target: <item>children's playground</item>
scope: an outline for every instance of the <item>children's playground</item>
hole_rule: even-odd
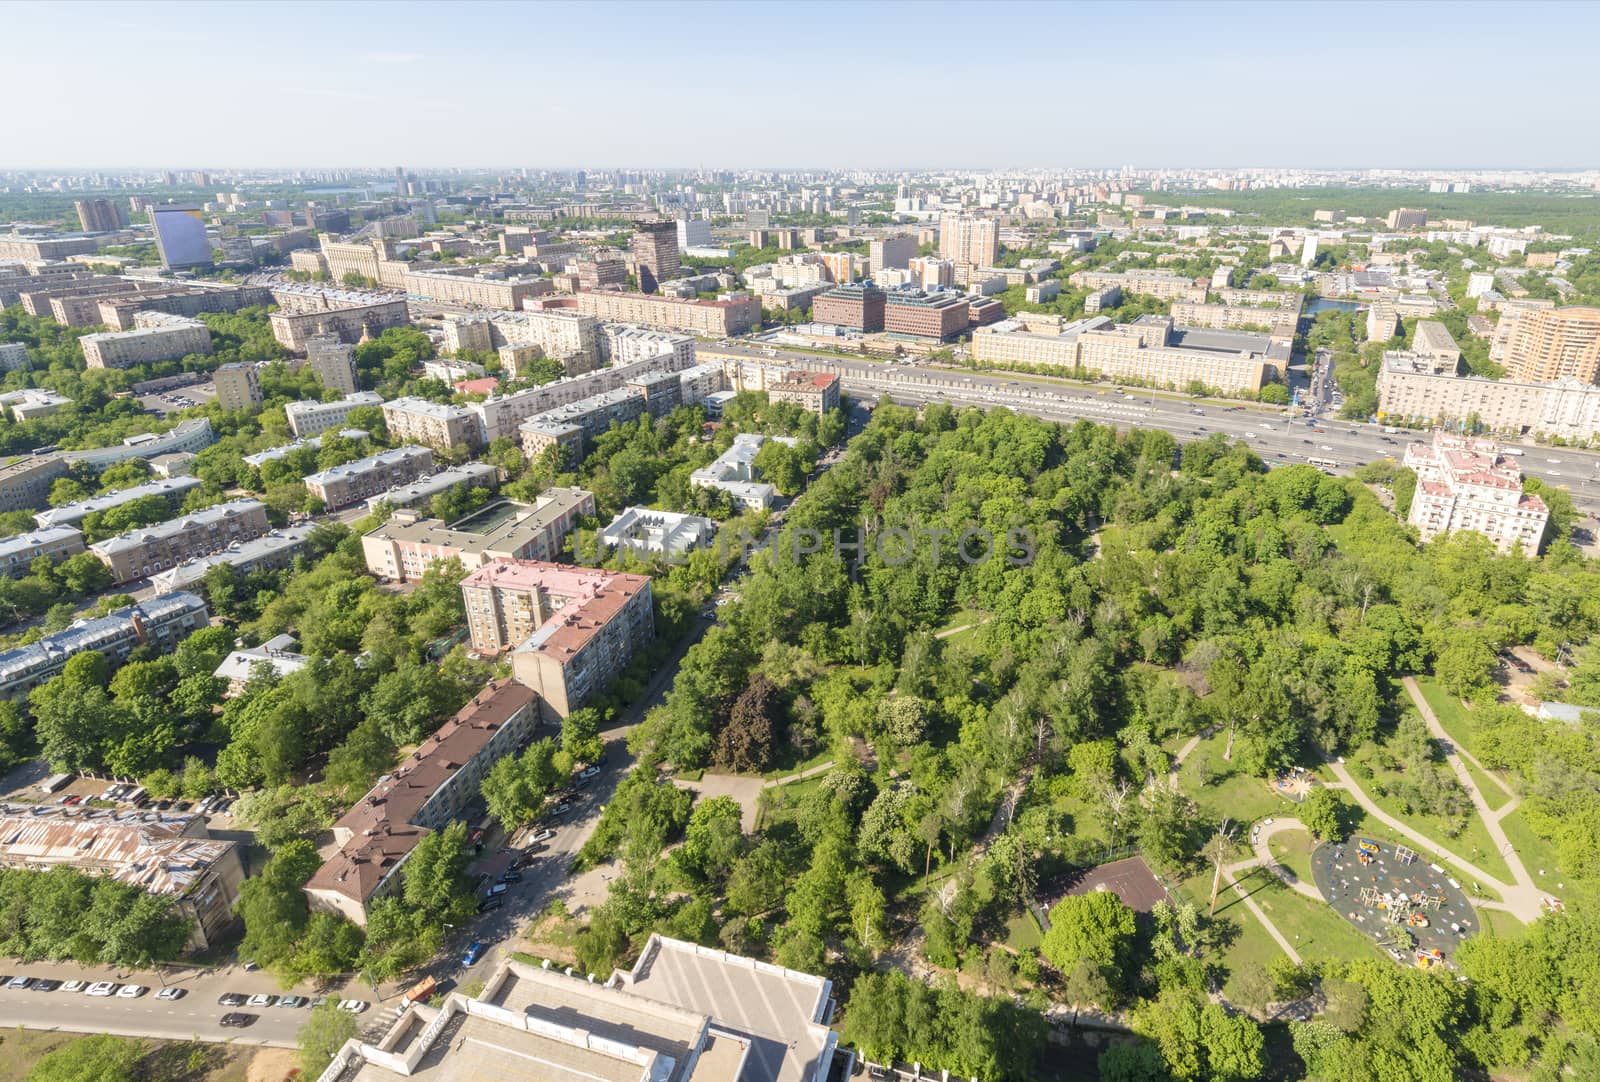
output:
[[[1337,912],[1403,963],[1426,968],[1439,965],[1448,966],[1456,944],[1479,931],[1475,913],[1460,885],[1443,869],[1425,860],[1407,847],[1354,836],[1342,842],[1322,844],[1310,856],[1316,886]],[[1393,931],[1397,928],[1409,933],[1413,947],[1404,947],[1405,939]]]

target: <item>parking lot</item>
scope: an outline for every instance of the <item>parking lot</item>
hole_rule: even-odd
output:
[[[214,381],[208,381],[187,386],[164,392],[144,395],[139,398],[141,405],[148,411],[161,415],[177,412],[193,406],[208,404],[216,398],[216,391]]]

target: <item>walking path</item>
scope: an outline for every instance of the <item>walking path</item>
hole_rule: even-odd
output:
[[[1220,726],[1210,726],[1191,738],[1182,745],[1174,757],[1169,774],[1170,779],[1176,782],[1181,767],[1185,760],[1197,749],[1200,744],[1220,730]]]
[[[1259,858],[1252,858],[1223,868],[1224,879],[1290,960],[1297,965],[1302,964],[1302,958],[1287,939],[1277,928],[1251,896],[1235,878],[1235,873],[1256,868],[1261,863]]]
[[[1502,818],[1520,803],[1520,798],[1509,785],[1496,774],[1488,769],[1469,751],[1457,745],[1439,721],[1421,692],[1413,677],[1407,676],[1401,680],[1434,738],[1444,744],[1447,756],[1458,755],[1480,771],[1511,799],[1511,803],[1491,813],[1497,818]],[[1470,782],[1463,779],[1471,792],[1476,788]]]
[[[1306,830],[1303,824],[1296,818],[1281,818],[1261,827],[1259,833],[1252,836],[1252,846],[1257,862],[1270,868],[1277,864],[1268,845],[1269,839],[1278,833],[1288,830]],[[1290,888],[1308,898],[1318,902],[1326,902],[1325,898],[1313,883],[1305,882],[1296,877],[1284,880]]]
[[[948,629],[935,633],[934,638],[941,639],[953,636],[962,632],[978,628],[986,624],[992,620],[993,616],[984,616],[983,618],[971,623]]]

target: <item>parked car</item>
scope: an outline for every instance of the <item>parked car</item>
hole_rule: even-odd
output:
[[[173,1001],[181,999],[187,994],[187,990],[183,988],[170,986],[163,988],[156,993],[155,1000]]]
[[[87,995],[95,997],[109,997],[115,995],[120,986],[116,982],[102,981],[91,984],[86,991]]]
[[[489,888],[484,895],[487,900],[504,894],[508,889],[507,885],[503,883],[497,883]]]
[[[534,834],[530,840],[533,843],[540,843],[547,842],[555,836],[555,830],[546,828],[540,830]]]
[[[87,982],[76,980],[70,980],[62,983],[60,990],[71,993],[76,993],[84,991],[87,987]]]
[[[325,995],[319,995],[312,998],[308,1006],[313,1010],[328,1002],[329,997]]]
[[[116,993],[118,998],[139,998],[146,994],[149,990],[146,986],[130,984],[122,986]]]
[[[483,944],[479,941],[474,940],[468,947],[462,958],[462,965],[469,967],[475,964],[482,956],[484,949]]]
[[[307,1006],[309,1002],[308,997],[297,995],[283,996],[276,1005],[281,1008],[297,1009]]]
[[[339,1000],[337,1005],[338,1009],[355,1014],[363,1013],[370,1005],[365,1001],[350,999]]]
[[[10,978],[5,982],[4,987],[11,990],[23,990],[29,988],[33,982],[32,978],[25,976],[15,976]]]
[[[218,1004],[227,1007],[234,1007],[245,1005],[246,998],[243,994],[230,992],[219,997]]]
[[[51,979],[45,979],[41,978],[34,981],[31,989],[38,992],[52,992],[59,989],[62,985],[62,982]]]
[[[241,1012],[230,1012],[222,1016],[220,1023],[223,1027],[234,1028],[240,1028],[249,1026],[257,1019],[257,1015]]]
[[[250,996],[245,1005],[254,1008],[265,1008],[274,1006],[279,998],[275,995],[262,993]]]
[[[519,881],[522,877],[520,872],[513,869],[508,869],[501,874],[500,879],[501,883],[507,884]]]
[[[485,899],[479,903],[478,910],[481,913],[486,913],[501,908],[504,903],[503,897],[497,896],[493,896]]]

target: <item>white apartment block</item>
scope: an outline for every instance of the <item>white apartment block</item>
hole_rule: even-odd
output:
[[[1413,353],[1386,352],[1377,380],[1380,419],[1437,424],[1458,423],[1473,419],[1490,431],[1510,435],[1532,434],[1586,442],[1600,434],[1600,387],[1569,378],[1540,384],[1455,375],[1453,371],[1442,372]]]
[[[314,435],[328,429],[343,426],[352,410],[365,406],[381,406],[383,402],[382,396],[372,391],[360,391],[333,402],[302,401],[288,404],[285,411],[290,430],[298,438]]]
[[[123,368],[135,365],[178,359],[191,354],[209,354],[211,350],[211,335],[208,327],[202,321],[161,313],[149,313],[161,317],[133,330],[92,334],[79,339],[88,368]]]
[[[561,360],[569,375],[591,370],[600,363],[601,353],[598,343],[598,321],[593,317],[561,309],[453,317],[444,322],[444,351],[453,354],[466,350],[481,352],[497,350],[513,376],[519,375],[519,367],[530,359],[542,356]]]
[[[1431,443],[1414,442],[1407,447],[1403,463],[1417,474],[1416,488],[1407,521],[1417,528],[1423,542],[1461,529],[1485,534],[1502,554],[1518,548],[1529,557],[1537,553],[1549,515],[1547,507],[1539,497],[1522,493],[1521,471],[1513,460],[1502,455],[1494,442],[1436,432]]]

